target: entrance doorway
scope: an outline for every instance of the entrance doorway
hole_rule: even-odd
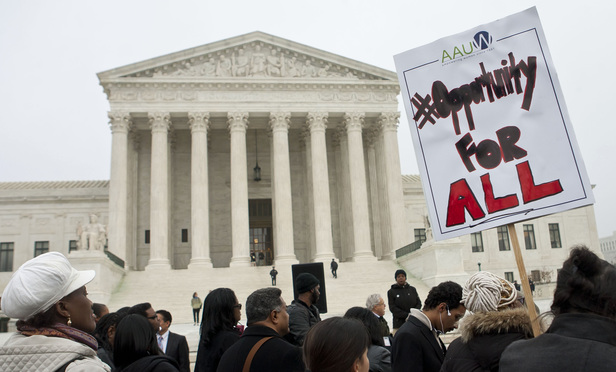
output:
[[[251,264],[255,266],[271,266],[274,260],[273,230],[272,225],[272,214],[271,199],[251,199],[249,202],[249,220],[250,250]]]

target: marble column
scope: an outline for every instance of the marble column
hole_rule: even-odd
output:
[[[397,134],[398,121],[400,114],[397,112],[385,112],[380,115],[378,120],[383,133],[383,146],[385,161],[385,168],[387,183],[387,194],[390,217],[391,240],[392,248],[391,255],[385,258],[394,258],[394,251],[410,243],[409,233],[407,229],[403,197],[403,192]]]
[[[248,112],[234,112],[228,114],[228,128],[230,132],[230,138],[231,198],[232,256],[230,266],[233,267],[250,266],[249,224],[248,193],[247,157],[246,148],[246,132],[248,124]]]
[[[148,264],[145,269],[150,270],[170,269],[169,252],[169,211],[168,154],[169,149],[168,142],[168,133],[171,127],[170,114],[165,112],[148,113],[149,122],[152,133],[151,158],[150,209],[150,256]]]
[[[349,163],[347,137],[346,129],[343,127],[339,127],[334,134],[334,142],[337,164],[336,168],[337,172],[338,210],[339,217],[340,245],[341,246],[339,259],[345,261],[353,257],[354,246],[353,241],[353,216],[351,212],[351,203],[349,171]]]
[[[210,256],[209,217],[209,198],[208,175],[208,146],[209,113],[203,112],[189,112],[188,116],[191,133],[191,254],[191,259],[188,267],[209,268],[213,267]]]
[[[353,261],[375,260],[371,247],[369,215],[365,166],[362,135],[363,122],[364,122],[365,113],[353,112],[344,115],[344,121],[347,132],[349,167],[351,203],[351,210],[353,217],[353,226],[354,248]]]
[[[291,114],[287,112],[270,113],[270,124],[272,131],[273,153],[272,165],[275,170],[273,177],[274,190],[273,188],[275,203],[273,204],[274,210],[275,220],[273,236],[274,240],[275,258],[276,264],[289,264],[298,263],[294,250],[293,218],[289,153],[288,136],[288,131]]]
[[[376,162],[376,143],[379,137],[379,129],[372,127],[366,131],[367,154],[368,166],[368,173],[370,189],[369,197],[371,210],[372,235],[374,246],[375,256],[378,258],[383,255],[381,230],[383,228],[380,217],[379,190]]]
[[[386,172],[386,159],[384,155],[385,151],[383,141],[382,130],[379,130],[378,136],[375,145],[376,165],[379,205],[379,214],[380,222],[383,227],[381,230],[381,245],[382,249],[381,254],[381,259],[389,257],[393,254],[391,239],[390,218],[388,198],[388,192]]]
[[[326,136],[326,132],[328,113],[315,112],[307,114],[307,123],[310,130],[311,159],[313,200],[312,204],[315,227],[315,235],[314,239],[316,248],[315,261],[320,261],[326,263],[330,261],[334,258],[331,225],[332,227],[330,198],[329,187],[329,177],[327,159]]]
[[[112,133],[111,169],[109,191],[109,224],[108,249],[119,258],[126,260],[128,247],[127,232],[128,196],[128,134],[132,124],[129,112],[113,111],[108,113],[109,123]]]

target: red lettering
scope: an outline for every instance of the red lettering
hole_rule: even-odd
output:
[[[546,197],[557,194],[563,191],[562,185],[559,180],[552,181],[537,185],[535,185],[533,176],[528,161],[516,165],[524,204]]]
[[[448,206],[446,226],[448,227],[463,224],[465,221],[465,211],[467,209],[474,221],[485,217],[485,214],[465,179],[462,179],[455,182],[450,185],[450,190]]]
[[[483,188],[485,195],[485,200],[488,212],[489,213],[493,213],[518,206],[519,202],[517,197],[514,193],[503,197],[494,198],[493,188],[490,179],[490,175],[487,173],[483,175],[482,174],[481,179]]]

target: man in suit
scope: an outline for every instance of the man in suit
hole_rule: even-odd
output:
[[[176,360],[179,366],[180,372],[190,372],[189,351],[187,341],[185,336],[173,333],[169,331],[172,320],[171,314],[165,310],[158,310],[156,312],[160,325],[160,330],[157,335],[157,339],[160,349],[168,356]]]
[[[390,347],[390,337],[391,333],[387,322],[384,318],[385,313],[386,305],[383,298],[378,294],[372,294],[367,298],[366,302],[366,306],[368,310],[372,311],[377,318],[378,319],[381,332],[381,336],[384,338],[384,342],[386,347]]]
[[[289,332],[289,318],[285,301],[281,297],[281,289],[271,287],[257,290],[248,297],[246,303],[247,327],[240,339],[225,352],[220,361],[217,371],[222,372],[241,372],[246,365],[247,369],[252,371],[285,372],[305,372],[301,349],[287,342],[281,337]],[[250,353],[253,359],[248,358]]]
[[[457,328],[457,322],[464,316],[466,309],[461,303],[462,295],[462,289],[459,284],[449,281],[432,288],[429,292],[422,310],[412,309],[409,318],[400,328],[394,337],[391,356],[393,372],[439,372],[446,352],[445,344],[440,340],[439,335]]]

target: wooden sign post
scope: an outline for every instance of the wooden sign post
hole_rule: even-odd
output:
[[[512,223],[508,225],[508,231],[512,242],[515,258],[520,276],[521,284],[525,296],[525,300],[529,316],[530,317],[534,336],[538,337],[541,333],[538,316],[535,306],[532,293],[526,271],[525,266],[516,232],[515,225]]]

